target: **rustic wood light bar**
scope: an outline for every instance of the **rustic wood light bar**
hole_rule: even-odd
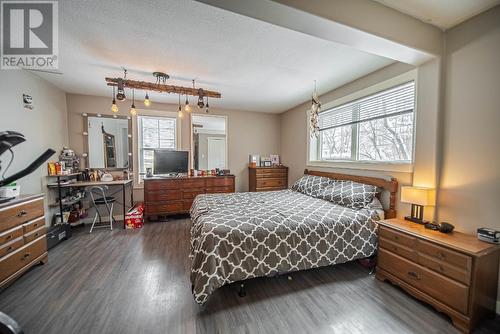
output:
[[[200,92],[203,97],[207,96],[211,98],[221,98],[221,93],[214,91],[207,90],[199,88],[194,88],[179,86],[169,85],[161,83],[155,83],[140,81],[131,80],[119,78],[111,78],[105,77],[108,86],[118,86],[119,80],[122,80],[125,88],[133,89],[137,89],[149,91],[163,92],[184,95],[200,96]]]

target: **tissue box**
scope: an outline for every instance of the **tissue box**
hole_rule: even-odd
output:
[[[7,185],[3,187],[0,187],[0,198],[11,198],[16,197],[20,195],[20,185],[18,185],[18,184],[14,182]]]

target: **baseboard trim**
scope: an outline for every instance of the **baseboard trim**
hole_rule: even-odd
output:
[[[496,305],[496,312],[499,316],[500,314],[500,300],[497,300]]]

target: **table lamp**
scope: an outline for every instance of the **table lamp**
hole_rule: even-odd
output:
[[[410,186],[401,186],[401,202],[411,204],[411,216],[406,216],[405,220],[411,221],[416,223],[423,224],[428,222],[423,220],[423,216],[424,206],[431,206],[435,205],[435,190],[431,188]]]

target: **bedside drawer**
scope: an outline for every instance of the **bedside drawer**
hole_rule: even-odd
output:
[[[381,248],[378,254],[378,264],[380,268],[386,271],[423,292],[449,306],[463,314],[467,314],[468,298],[468,287],[414,263],[399,256],[391,253]]]
[[[470,285],[470,281],[471,275],[470,271],[465,270],[454,266],[447,263],[430,257],[430,256],[420,253],[419,252],[417,262],[422,265],[439,273],[446,276],[454,279],[466,285]]]
[[[23,238],[21,237],[18,238],[8,243],[1,246],[0,247],[0,257],[2,257],[10,253],[23,246],[24,244]]]
[[[23,235],[23,230],[22,226],[20,226],[15,228],[4,232],[0,234],[0,246],[9,242]]]
[[[43,226],[45,226],[45,222],[44,217],[39,217],[41,218],[36,219],[25,224],[23,224],[23,230],[24,234],[28,233],[37,229]]]
[[[414,248],[416,244],[416,238],[397,231],[387,228],[383,226],[380,226],[379,231],[379,236],[396,243],[405,246],[412,248]]]
[[[433,258],[451,264],[459,268],[469,271],[471,270],[471,264],[472,260],[471,257],[454,251],[434,244],[423,240],[418,240],[417,245],[417,252],[425,254]]]
[[[43,198],[41,198],[28,202],[23,203],[9,207],[4,209],[0,209],[0,222],[3,224],[0,224],[0,231],[6,230],[36,218],[44,215]]]
[[[417,252],[413,249],[391,241],[383,237],[379,237],[379,246],[394,253],[404,257],[413,261],[417,261]]]

